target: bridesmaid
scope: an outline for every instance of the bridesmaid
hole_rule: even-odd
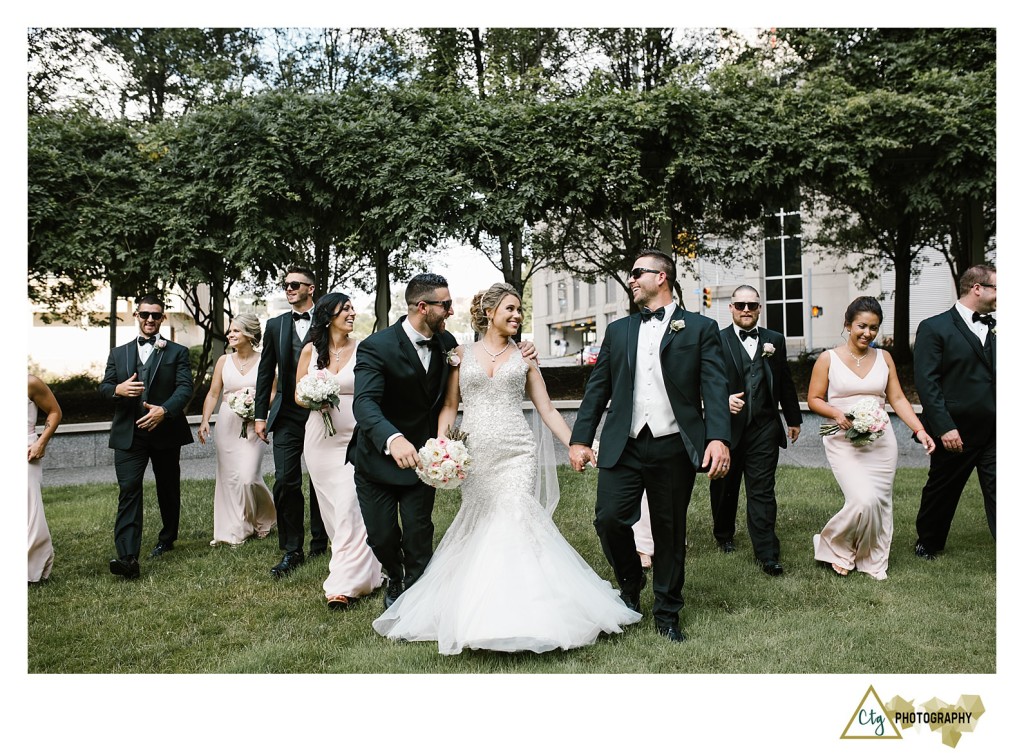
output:
[[[214,530],[211,545],[225,544],[238,546],[254,535],[258,538],[266,537],[277,521],[272,495],[263,478],[261,468],[265,447],[256,434],[251,420],[248,425],[245,438],[241,438],[242,420],[229,406],[228,399],[233,392],[249,387],[254,394],[260,354],[256,349],[261,339],[259,320],[254,314],[243,313],[237,316],[230,324],[227,336],[228,345],[235,351],[221,356],[216,364],[209,392],[204,402],[201,422],[198,431],[199,441],[204,444],[210,435],[209,421],[217,402],[221,400],[215,431],[217,462],[214,504]]]
[[[344,462],[355,425],[352,409],[356,342],[351,336],[356,313],[348,295],[332,292],[323,296],[314,308],[308,343],[303,347],[297,369],[296,384],[305,376],[324,369],[337,376],[342,384],[340,407],[329,409],[337,434],[327,438],[322,417],[315,411],[310,412],[305,432],[304,455],[311,482],[315,489],[332,550],[328,577],[323,586],[329,610],[343,610],[352,605],[358,597],[369,594],[382,583],[381,566],[366,542],[367,535],[356,496],[353,465]],[[308,408],[296,397],[296,403]]]
[[[28,580],[30,584],[47,580],[51,572],[54,555],[51,538],[45,517],[41,493],[41,460],[45,455],[46,446],[62,420],[62,411],[50,388],[41,379],[28,374],[28,450],[27,454],[28,466]],[[39,411],[46,415],[42,433],[37,435],[35,431]]]
[[[813,539],[814,558],[843,577],[856,568],[877,580],[886,580],[890,546],[893,532],[892,495],[898,449],[891,425],[878,438],[866,445],[855,447],[844,434],[853,425],[845,413],[866,396],[876,399],[881,407],[888,402],[929,454],[936,448],[901,388],[891,356],[886,350],[871,348],[882,321],[882,309],[876,298],[863,296],[854,300],[847,309],[844,322],[847,339],[843,346],[824,353],[815,361],[808,391],[808,407],[841,428],[837,433],[822,437],[826,456],[845,497],[845,504]]]

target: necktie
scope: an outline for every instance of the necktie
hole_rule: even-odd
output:
[[[758,332],[755,328],[751,330],[739,330],[739,335],[742,342],[749,338],[758,339]]]
[[[293,312],[292,315],[293,321],[304,320],[309,321],[311,317],[308,311],[307,312],[299,313]]]
[[[644,307],[641,312],[642,319],[645,323],[650,320],[652,316],[660,321],[664,319],[665,311],[664,307],[661,307],[654,311],[652,311],[648,308]]]
[[[972,316],[972,321],[976,322],[980,321],[981,322],[990,328],[994,326],[995,322],[994,317],[990,314],[981,314],[975,311]]]
[[[139,346],[147,344],[151,345],[155,345],[156,336],[147,337],[139,336],[137,341]]]
[[[432,338],[428,339],[422,339],[417,341],[416,344],[417,346],[431,348],[436,344],[436,340]]]

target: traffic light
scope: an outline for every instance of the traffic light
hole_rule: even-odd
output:
[[[708,287],[704,287],[702,293],[702,300],[704,308],[711,308],[712,296],[711,289]]]
[[[812,305],[811,310],[811,318],[820,318],[823,314],[823,306]]]

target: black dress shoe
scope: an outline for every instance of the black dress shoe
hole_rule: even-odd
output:
[[[401,579],[395,578],[389,578],[386,589],[384,599],[384,603],[385,609],[390,608],[404,591],[403,583]]]
[[[149,555],[149,559],[161,557],[164,554],[173,550],[173,543],[167,542],[159,542],[151,551]]]
[[[683,642],[687,640],[687,636],[685,634],[678,626],[670,625],[657,626],[657,632],[672,642]]]
[[[727,554],[735,552],[736,548],[733,540],[730,539],[723,542],[720,542],[718,546],[722,552]]]
[[[304,554],[300,551],[295,552],[287,552],[279,563],[270,570],[271,575],[278,578],[288,575],[304,563],[305,559]]]
[[[936,554],[927,550],[922,544],[916,543],[915,545],[914,554],[919,558],[926,560],[933,560],[937,559]]]
[[[325,554],[327,552],[327,548],[311,548],[307,557],[310,560],[314,559]]]
[[[127,556],[110,560],[109,567],[111,574],[119,576],[127,580],[135,579],[139,577],[140,573],[140,568],[137,558],[132,556]]]
[[[639,581],[628,585],[622,585],[620,589],[620,598],[627,607],[633,611],[640,613],[640,601],[641,593],[646,584],[646,577],[642,575]]]
[[[759,562],[761,568],[767,575],[775,577],[780,576],[784,574],[784,569],[782,565],[776,561],[772,560],[768,560]]]

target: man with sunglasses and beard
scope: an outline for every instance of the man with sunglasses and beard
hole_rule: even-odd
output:
[[[780,576],[785,572],[780,562],[780,544],[775,532],[777,505],[775,483],[780,448],[798,439],[802,420],[796,391],[788,365],[784,337],[781,333],[757,326],[760,313],[759,291],[748,285],[741,285],[734,290],[730,307],[733,323],[720,331],[729,385],[729,406],[731,421],[730,469],[726,478],[710,482],[710,490],[714,537],[721,552],[728,553],[735,551],[734,536],[741,478],[745,479],[748,532],[755,559],[768,576]],[[781,401],[784,425],[777,411]]]
[[[127,580],[138,578],[140,574],[139,558],[143,526],[143,480],[147,465],[152,463],[162,524],[157,543],[149,558],[159,557],[172,550],[178,535],[180,512],[180,447],[193,441],[184,411],[194,389],[187,348],[161,337],[159,330],[164,318],[164,304],[156,295],[145,295],[138,300],[136,314],[140,334],[135,340],[111,350],[99,392],[115,404],[108,446],[114,450],[114,465],[119,488],[118,507],[114,532],[117,557],[109,562],[110,572]]]
[[[632,528],[639,519],[642,495],[647,492],[654,548],[652,560],[655,628],[670,642],[687,640],[679,622],[685,575],[686,515],[697,471],[707,471],[712,480],[726,476],[729,467],[730,418],[722,346],[715,321],[683,310],[672,300],[676,272],[673,258],[654,250],[638,256],[630,273],[630,290],[639,312],[608,325],[595,368],[586,386],[570,440],[569,459],[575,471],[582,472],[588,462],[599,466],[595,528],[620,587],[623,603],[640,612],[640,595],[646,583]],[[599,457],[591,447],[607,405],[608,411],[601,437]]]
[[[316,288],[314,273],[305,267],[293,266],[288,269],[282,286],[292,310],[269,320],[266,326],[257,377],[254,420],[255,431],[261,440],[268,442],[267,434],[273,432],[273,451],[275,466],[275,479],[273,494],[277,516],[279,544],[284,554],[281,561],[271,569],[271,575],[278,578],[288,575],[305,562],[303,543],[305,533],[301,459],[304,447],[305,429],[309,412],[295,403],[296,371],[300,353],[307,340],[314,306],[313,294]],[[309,490],[310,532],[310,558],[325,554],[328,546],[328,538],[312,484]],[[272,405],[269,399],[275,383],[276,372],[276,391]]]

